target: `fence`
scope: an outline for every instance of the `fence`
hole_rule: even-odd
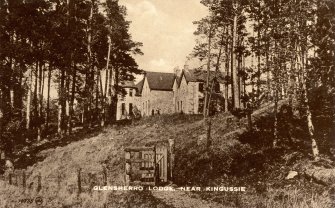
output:
[[[102,171],[96,172],[86,172],[79,168],[73,173],[76,177],[76,184],[73,184],[67,187],[70,193],[76,192],[78,195],[82,193],[92,193],[93,187],[96,186],[103,186],[107,185],[108,177],[108,173],[107,168],[103,165]],[[13,185],[22,188],[25,190],[40,192],[44,184],[41,182],[47,180],[42,180],[42,176],[40,172],[32,178],[31,174],[25,170],[15,170],[13,171],[8,171],[4,174],[0,176],[0,180],[6,181],[9,185]],[[57,172],[56,178],[54,178],[54,182],[56,184],[58,192],[61,188],[61,185],[65,178],[62,172]]]

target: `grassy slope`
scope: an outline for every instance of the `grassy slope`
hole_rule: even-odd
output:
[[[208,193],[188,193],[187,196],[208,201],[215,201],[230,207],[330,207],[330,200],[323,187],[308,182],[301,177],[297,180],[287,181],[283,179],[289,170],[303,168],[307,159],[302,153],[298,152],[298,160],[288,164],[285,156],[290,157],[292,151],[280,150],[274,151],[264,146],[258,146],[239,139],[246,131],[244,118],[239,126],[236,122],[231,123],[227,129],[225,122],[229,113],[213,117],[212,134],[212,152],[206,155],[202,139],[205,135],[205,129],[200,116],[173,115],[142,119],[129,126],[107,128],[98,135],[93,137],[73,142],[63,147],[51,148],[38,153],[38,158],[46,158],[27,169],[30,176],[27,181],[31,186],[32,190],[36,190],[36,175],[41,172],[42,180],[42,190],[39,195],[49,197],[45,199],[45,207],[61,207],[65,205],[69,207],[95,207],[102,206],[102,202],[108,201],[111,207],[173,207],[168,203],[170,196],[165,197],[159,199],[154,197],[150,193],[116,192],[94,192],[92,198],[83,193],[78,199],[75,192],[76,180],[76,172],[79,167],[86,173],[94,173],[101,172],[103,164],[108,168],[108,174],[109,184],[118,185],[123,183],[123,147],[131,145],[137,146],[146,145],[174,138],[176,146],[176,160],[175,175],[178,180],[174,181],[179,185],[222,185],[247,186],[248,193],[242,194],[230,194],[214,192]],[[0,207],[14,203],[18,207],[27,207],[27,204],[18,204],[18,199],[22,198],[22,194],[36,196],[34,192],[23,192],[14,187],[5,186],[2,182],[0,186]],[[271,105],[256,112],[254,117],[260,119],[271,112]],[[58,190],[57,178],[61,172],[62,181],[60,190]],[[307,185],[312,188],[302,188]]]

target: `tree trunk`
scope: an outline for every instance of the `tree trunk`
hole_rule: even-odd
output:
[[[274,98],[274,135],[273,146],[274,148],[277,147],[278,143],[278,119],[277,115],[278,109],[278,91],[277,86],[275,87]],[[278,84],[274,84],[276,85]]]
[[[46,109],[46,121],[45,126],[47,134],[50,132],[48,132],[49,130],[50,111],[50,94],[51,80],[51,76],[52,68],[50,64],[49,66],[48,74],[47,87],[47,101],[46,106],[47,104]]]
[[[34,92],[33,107],[34,105],[33,114],[33,127],[36,131],[38,116],[38,111],[39,107],[38,98],[38,83],[39,67],[39,63],[37,60],[36,64],[35,73],[34,88]]]
[[[39,72],[39,76],[38,74],[39,79],[38,84],[38,108],[37,125],[37,142],[41,141],[42,135],[42,121],[41,123],[42,116],[43,98],[43,84],[44,78],[43,74],[44,74],[43,70],[42,63],[40,63]]]
[[[257,34],[257,76],[258,74],[257,81],[257,100],[258,100],[260,95],[261,81],[261,63],[260,46],[260,30],[258,27]],[[260,24],[259,17],[258,19],[258,25]]]
[[[62,67],[62,69],[60,69],[60,76],[59,89],[59,93],[58,110],[58,133],[62,138],[63,134],[63,128],[64,120],[63,122],[64,117],[65,103],[64,97],[65,91],[64,93],[65,77],[65,71]]]
[[[226,72],[225,89],[225,112],[228,112],[229,96],[229,83],[230,79],[227,79],[230,77],[229,70],[229,61],[230,63],[229,56],[230,58],[229,49],[229,26],[227,26],[226,31],[226,45],[225,49],[226,55],[226,60],[225,64]]]
[[[70,106],[71,92],[70,88],[71,80],[71,76],[70,72],[72,68],[71,62],[71,60],[68,69],[68,71],[66,73],[66,78],[65,83],[66,81],[65,88],[66,88],[65,91],[65,116],[64,123],[65,133],[68,134],[69,134],[69,129],[68,129],[70,122],[69,124],[70,110]]]
[[[100,97],[99,93],[100,81],[100,72],[98,69],[96,72],[96,90],[95,88],[96,92],[95,90],[96,95],[95,98],[96,96],[95,103],[95,108],[98,114],[100,121],[101,119],[101,117],[99,107],[99,101]]]
[[[74,63],[73,70],[72,79],[72,83],[71,96],[69,104],[69,110],[68,127],[68,131],[70,135],[72,133],[72,129],[73,125],[72,120],[74,112],[74,104],[75,94],[76,78],[76,66]]]
[[[204,92],[205,94],[204,105],[203,114],[205,121],[208,114],[208,110],[207,108],[208,104],[208,100],[209,94],[208,96],[209,84],[210,71],[211,57],[211,39],[213,26],[211,22],[210,24],[211,24],[209,29],[208,40],[208,44],[207,61],[207,75],[205,88]]]
[[[308,131],[310,137],[312,148],[312,150],[313,156],[315,160],[319,160],[320,159],[319,154],[319,149],[316,140],[314,136],[314,127],[312,119],[312,114],[310,109],[308,96],[307,93],[307,86],[306,84],[307,80],[306,67],[307,55],[305,51],[302,51],[301,54],[300,63],[301,61],[302,75],[302,79],[303,97],[304,103],[306,106],[306,117],[307,121]]]
[[[117,105],[118,99],[119,83],[119,69],[116,67],[114,67],[114,72],[115,74],[114,81],[115,79],[114,84],[115,94],[113,96],[113,100],[111,104],[111,121],[115,121],[116,119]]]
[[[27,96],[26,111],[26,128],[27,130],[30,129],[31,123],[31,100],[32,90],[33,76],[33,72],[32,68],[29,68],[29,72],[28,75],[29,73],[28,77],[29,75],[28,84]]]
[[[233,104],[234,108],[240,108],[240,98],[239,89],[239,85],[238,71],[236,65],[236,54],[235,50],[237,34],[237,16],[235,13],[233,20],[232,42],[232,53],[231,64],[232,78],[233,82],[232,86],[233,100]]]
[[[14,101],[13,105],[14,107],[14,111],[15,117],[19,120],[21,120],[23,116],[23,94],[24,96],[23,91],[22,85],[23,73],[22,64],[21,64],[15,68],[15,73],[13,77],[13,79],[16,81],[13,83]]]
[[[84,111],[83,116],[84,126],[87,127],[91,127],[91,112],[90,107],[91,97],[90,92],[91,80],[91,74],[93,66],[92,48],[91,44],[92,40],[92,22],[93,16],[94,0],[92,0],[91,4],[90,13],[88,21],[87,32],[87,52],[88,54],[87,59],[88,67],[86,72],[85,83],[85,92]]]
[[[265,60],[266,58],[265,62],[266,62],[265,64],[266,68],[267,84],[267,98],[269,102],[270,99],[271,89],[270,78],[271,80],[270,75],[269,59],[269,51],[270,49],[269,42],[266,43],[267,47],[265,53]],[[267,35],[269,35],[265,33],[265,37]]]
[[[101,125],[102,127],[106,125],[105,124],[107,116],[106,107],[107,109],[107,105],[108,85],[109,87],[108,82],[109,81],[111,85],[111,82],[110,77],[108,73],[109,71],[110,51],[111,53],[111,39],[109,35],[108,38],[108,47],[107,58],[105,78],[105,83],[103,96],[102,109],[102,114]]]

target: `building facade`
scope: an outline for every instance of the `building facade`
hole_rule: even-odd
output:
[[[118,95],[117,109],[116,114],[116,120],[130,119],[131,118],[135,115],[137,114],[137,103],[139,99],[138,95],[137,94],[137,88],[133,81],[127,81],[121,85],[124,91],[123,90],[124,94]]]
[[[184,114],[199,114],[203,113],[204,103],[204,96],[205,85],[207,78],[207,72],[202,70],[192,69],[193,70],[185,69],[180,73],[146,72],[143,79],[138,84],[128,83],[123,86],[127,94],[120,98],[119,98],[117,114],[117,120],[129,118],[131,114],[135,115],[136,112],[142,116],[147,116],[159,114],[186,113]],[[209,80],[213,89],[212,100],[217,100],[218,96],[222,101],[224,92],[224,81],[223,74],[211,71]]]

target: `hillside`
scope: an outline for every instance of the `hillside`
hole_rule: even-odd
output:
[[[284,143],[280,148],[272,149],[271,133],[272,105],[268,105],[253,113],[254,130],[250,133],[246,127],[246,119],[242,118],[239,122],[230,114],[221,114],[212,118],[212,151],[207,155],[201,141],[206,133],[201,116],[176,115],[149,117],[125,126],[113,126],[104,129],[94,136],[86,138],[78,138],[66,145],[48,149],[38,152],[39,161],[27,168],[27,183],[31,187],[23,190],[0,180],[0,207],[5,207],[10,204],[15,204],[15,207],[34,207],[36,204],[19,203],[19,199],[39,196],[43,197],[43,207],[101,207],[108,205],[107,207],[240,207],[332,207],[331,195],[335,192],[327,185],[321,185],[303,177],[306,170],[317,166],[321,167],[334,168],[334,163],[327,159],[317,164],[310,162],[309,147],[309,141],[298,137],[294,139],[294,148],[288,148]],[[108,185],[123,185],[124,166],[123,149],[128,146],[144,146],[169,139],[174,137],[176,148],[175,185],[180,186],[192,185],[205,186],[245,186],[248,190],[244,193],[206,192],[167,192],[133,191],[115,192],[111,191],[87,193],[76,196],[77,172],[79,168],[84,173],[97,173],[107,169]],[[298,171],[298,176],[292,179],[285,179],[290,171]],[[36,178],[41,175],[41,191],[37,193]],[[226,124],[227,118],[234,118],[232,123]]]

